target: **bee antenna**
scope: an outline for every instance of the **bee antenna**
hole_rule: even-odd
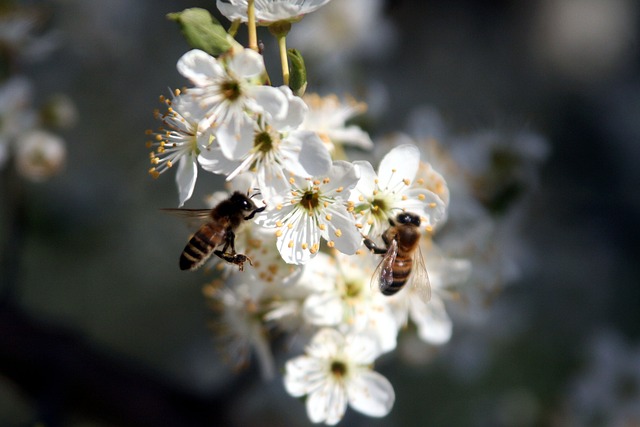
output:
[[[260,193],[259,189],[255,188],[253,190],[257,191],[248,197],[250,198],[248,199],[252,199],[253,197],[261,195],[261,191]]]

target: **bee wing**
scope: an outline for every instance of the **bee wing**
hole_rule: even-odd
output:
[[[160,210],[165,213],[185,220],[188,225],[195,228],[204,222],[211,219],[211,209],[188,209],[166,208]]]
[[[413,265],[413,270],[411,279],[412,283],[411,285],[423,302],[427,303],[431,297],[431,286],[423,255],[419,246],[414,254]]]
[[[393,282],[393,267],[397,253],[397,244],[396,239],[392,240],[390,245],[376,269],[372,275],[372,288],[382,291],[389,287]],[[373,282],[377,282],[377,286],[373,286]]]

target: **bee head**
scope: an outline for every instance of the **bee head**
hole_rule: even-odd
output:
[[[248,196],[236,191],[232,195],[230,199],[234,206],[240,210],[244,212],[248,212],[250,214],[243,218],[246,220],[253,218],[255,214],[261,212],[265,210],[266,206],[258,208],[256,206],[249,196]],[[255,193],[251,198],[256,195]]]
[[[398,214],[396,218],[396,222],[400,224],[411,224],[417,226],[415,227],[419,227],[421,222],[419,216],[412,213],[407,212],[403,212],[399,214]]]

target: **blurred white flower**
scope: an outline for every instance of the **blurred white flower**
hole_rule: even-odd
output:
[[[320,66],[327,63],[333,66],[340,62],[340,68],[348,69],[342,61],[350,61],[364,57],[385,57],[385,53],[392,47],[396,39],[396,32],[391,23],[384,14],[384,0],[340,0],[331,2],[325,7],[303,20],[292,31],[289,36],[293,45],[297,46],[304,54],[321,60]],[[332,74],[340,73],[339,69],[332,69]]]
[[[62,168],[66,159],[66,149],[64,141],[59,137],[51,133],[39,130],[33,130],[18,137],[16,141],[16,148],[15,157],[17,170],[24,177],[33,181],[40,182],[58,173]]]
[[[211,285],[206,286],[204,291],[214,311],[220,313],[220,318],[212,326],[219,340],[220,349],[227,362],[233,365],[235,369],[243,369],[249,364],[251,353],[255,352],[260,368],[261,373],[264,379],[272,379],[275,373],[275,367],[266,330],[262,322],[262,316],[264,308],[261,304],[260,297],[263,288],[255,283],[249,284],[237,280],[226,287]]]
[[[314,11],[321,7],[331,0],[255,0],[255,14],[257,23],[261,25],[268,25],[275,22],[282,21],[298,21],[305,15]],[[239,20],[243,22],[248,22],[247,14],[248,4],[247,0],[217,0],[217,6],[221,13],[231,21]]]
[[[305,94],[303,98],[309,109],[300,128],[316,132],[329,147],[330,151],[334,151],[335,145],[348,145],[368,150],[373,148],[373,143],[368,133],[354,125],[347,126],[347,121],[360,114],[364,113],[367,108],[366,104],[357,102],[353,98],[348,98],[343,102],[335,95],[321,97],[317,94]]]
[[[388,220],[395,217],[400,211],[407,211],[420,215],[421,225],[425,225],[429,233],[445,217],[446,207],[444,202],[435,194],[425,188],[414,188],[412,184],[417,174],[420,162],[420,152],[415,145],[402,145],[393,149],[381,160],[377,175],[369,163],[365,161],[358,161],[354,162],[360,174],[361,178],[350,199],[354,203],[359,227],[364,235],[375,237],[379,236],[389,225]]]
[[[306,396],[306,407],[309,418],[313,423],[337,424],[343,417],[348,405],[355,410],[369,416],[380,417],[387,415],[393,406],[395,399],[393,388],[387,379],[378,373],[371,370],[371,366],[378,354],[376,340],[364,335],[349,334],[345,336],[334,329],[322,329],[313,338],[306,351],[306,355],[289,360],[286,364],[284,382],[287,392],[295,397]]]
[[[228,159],[222,154],[221,149],[214,144],[202,151],[199,161],[203,168],[210,171],[227,175],[227,181],[234,179],[239,173],[250,172],[254,177],[263,198],[268,201],[273,195],[286,191],[289,186],[289,176],[293,175],[305,178],[326,173],[331,165],[331,157],[327,149],[315,133],[297,129],[303,119],[306,107],[302,100],[294,95],[289,88],[284,86],[279,88],[288,100],[287,115],[281,120],[269,120],[265,117],[260,117],[254,123],[253,133],[245,132],[242,137],[252,140],[240,142],[239,146],[250,146],[251,149],[234,160]]]
[[[194,49],[184,54],[177,63],[177,70],[196,86],[187,90],[185,95],[191,96],[204,112],[200,125],[201,129],[211,129],[224,156],[230,159],[239,159],[252,148],[254,125],[257,114],[267,114],[267,120],[282,120],[287,114],[287,100],[283,92],[274,87],[263,85],[265,70],[262,55],[250,49],[242,49],[217,59],[200,50]]]
[[[177,95],[171,101],[161,96],[161,101],[165,102],[169,108],[166,114],[160,114],[157,110],[155,114],[156,118],[161,120],[164,125],[156,133],[148,129],[147,134],[153,138],[147,142],[147,147],[153,149],[150,156],[151,167],[148,172],[155,178],[170,168],[177,164],[176,182],[179,192],[179,206],[183,206],[186,201],[192,196],[197,177],[197,158],[203,147],[199,142],[209,140],[210,132],[199,127],[199,123],[202,118],[202,111],[190,98],[183,95]]]
[[[371,291],[371,278],[375,268],[374,256],[364,251],[361,255],[351,256],[337,254],[334,258],[322,252],[305,266],[305,271],[297,285],[310,288],[311,293],[304,302],[303,313],[306,321],[315,326],[332,326],[344,333],[364,333],[377,338],[381,352],[388,352],[396,348],[397,326],[386,297],[379,292]]]
[[[352,190],[358,182],[359,176],[353,164],[342,161],[335,161],[326,175],[304,179],[296,177],[290,177],[290,189],[286,192],[274,197],[270,206],[258,219],[265,227],[276,228],[277,246],[282,257],[287,263],[304,264],[317,254],[320,248],[320,237],[327,241],[328,246],[346,254],[354,254],[361,245],[362,238],[356,227],[348,200]]]
[[[399,327],[405,326],[410,318],[416,326],[418,335],[422,341],[436,345],[445,344],[451,338],[453,324],[445,308],[444,300],[457,296],[453,289],[462,285],[467,281],[471,272],[471,264],[468,260],[445,257],[432,241],[421,243],[422,251],[429,276],[431,288],[431,299],[426,303],[414,286],[409,286],[407,290],[390,297],[390,303]]]

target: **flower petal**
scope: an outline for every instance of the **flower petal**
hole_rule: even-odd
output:
[[[310,295],[305,301],[303,307],[303,317],[311,324],[321,326],[330,326],[339,324],[343,319],[343,302],[340,294],[331,292],[316,294]]]
[[[307,413],[311,421],[315,423],[323,422],[329,425],[335,425],[343,418],[347,405],[347,395],[344,388],[334,381],[327,381],[320,389],[309,394],[306,403]]]
[[[349,404],[352,408],[366,415],[373,417],[381,417],[387,415],[392,408],[395,400],[395,394],[391,383],[383,376],[378,373],[371,371],[362,371],[347,383],[347,393]]]
[[[256,77],[263,73],[265,69],[263,57],[258,52],[247,48],[238,52],[229,59],[227,65],[230,73],[240,78],[249,79]]]
[[[418,170],[420,159],[420,151],[416,146],[407,144],[396,147],[384,156],[378,169],[379,187],[384,190],[386,188],[393,189],[405,179],[413,181]]]
[[[269,119],[279,120],[283,120],[286,116],[288,109],[287,97],[279,89],[269,86],[251,86],[246,90],[249,97],[255,100],[255,101],[269,117]]]
[[[185,155],[180,159],[176,176],[176,183],[178,187],[179,195],[179,207],[182,207],[187,200],[192,196],[197,176],[197,165],[194,158],[194,154],[190,153]]]
[[[298,397],[303,396],[319,388],[322,381],[326,379],[326,362],[313,357],[304,356],[300,356],[286,362],[285,366],[284,385],[287,392],[294,397]]]
[[[188,79],[197,86],[205,86],[209,84],[212,78],[217,78],[225,74],[224,69],[216,59],[205,52],[197,49],[193,49],[182,56],[177,63],[177,69],[179,73]]]
[[[452,334],[452,323],[446,311],[446,308],[442,299],[438,297],[434,294],[428,303],[424,303],[421,299],[416,296],[412,296],[410,310],[411,317],[418,327],[418,335],[424,341],[432,344],[439,345],[448,342]]]

